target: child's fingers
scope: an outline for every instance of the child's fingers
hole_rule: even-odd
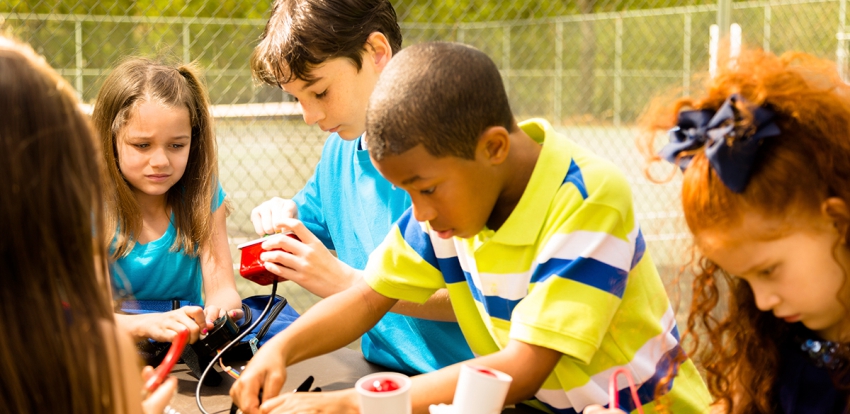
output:
[[[274,220],[274,216],[272,211],[267,210],[262,213],[262,220],[261,220],[263,228],[264,234],[274,234],[277,232],[276,227]]]
[[[292,200],[287,200],[277,197],[275,197],[254,208],[251,213],[251,220],[257,234],[259,235],[272,234],[276,233],[276,216],[287,210],[293,210],[297,215],[297,208]],[[288,203],[292,205],[290,207]]]
[[[145,382],[153,375],[155,371],[153,367],[149,365],[148,365],[143,368],[141,375],[142,375],[143,382]]]
[[[262,248],[266,250],[279,249],[289,252],[297,256],[303,256],[309,249],[308,245],[313,244],[321,244],[317,237],[310,232],[300,220],[288,218],[282,221],[283,229],[293,232],[298,239],[285,234],[279,234],[269,238],[262,243]]]
[[[285,267],[295,269],[299,268],[299,260],[298,255],[300,252],[293,252],[282,246],[283,242],[275,240],[271,245],[270,250],[264,252],[260,254],[260,260],[266,263],[273,263]]]
[[[214,326],[214,321],[225,314],[225,310],[214,305],[210,305],[204,308],[205,320],[205,324],[204,328],[208,330],[212,329]],[[204,333],[202,328],[202,334]]]
[[[600,405],[592,405],[585,408],[584,413],[587,414],[621,414],[624,412],[615,408],[605,408]]]
[[[195,321],[199,326],[204,326],[206,321],[206,315],[203,308],[196,306],[185,306],[179,310],[182,310],[184,315]]]
[[[256,412],[259,405],[259,392],[262,379],[252,375],[244,371],[242,376],[236,380],[230,390],[230,395],[234,403],[244,412]]]
[[[250,217],[256,233],[261,236],[266,234],[263,223],[263,213],[265,210],[264,204],[263,204],[252,209]]]
[[[227,312],[232,320],[237,321],[243,318],[244,316],[244,312],[241,308],[239,309],[233,309]]]
[[[187,306],[172,312],[173,313],[175,325],[169,326],[169,329],[173,330],[172,339],[180,330],[189,329],[189,343],[193,343],[197,341],[200,335],[202,329],[206,329],[206,317],[202,308],[195,306]]]
[[[199,328],[193,319],[184,314],[181,310],[177,310],[159,314],[147,314],[148,318],[145,321],[145,329],[143,335],[149,338],[162,342],[172,342],[180,331],[189,329],[190,337],[190,343],[195,341],[198,336]]]
[[[282,224],[296,235],[301,242],[307,244],[311,244],[319,242],[318,238],[305,226],[303,222],[297,219],[293,218],[289,218],[281,221],[281,225]]]
[[[152,393],[142,402],[144,414],[156,414],[163,413],[170,402],[177,388],[177,378],[171,377],[165,381]]]
[[[272,219],[272,223],[274,227],[273,233],[280,231],[285,225],[285,221],[297,217],[297,208],[294,202],[290,200],[281,200],[281,202],[276,204],[271,211]]]
[[[272,370],[274,371],[266,372],[265,379],[263,386],[263,394],[269,398],[279,395],[283,386],[285,378],[284,379],[285,372],[281,372]]]
[[[299,277],[300,273],[293,269],[277,262],[273,260],[264,262],[264,268],[270,272],[276,275],[286,279],[291,280],[298,283],[301,278]]]

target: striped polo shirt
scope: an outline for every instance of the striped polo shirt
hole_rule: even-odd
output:
[[[497,232],[486,228],[472,238],[440,239],[427,223],[416,222],[409,209],[371,256],[365,272],[368,285],[385,296],[424,303],[437,289],[446,287],[465,338],[476,355],[486,355],[504,348],[511,339],[555,350],[563,355],[530,404],[555,413],[578,413],[590,404],[608,405],[608,379],[617,368],[626,367],[635,379],[644,408],[651,412],[660,400],[673,413],[705,412],[711,399],[693,364],[680,348],[674,313],[636,221],[628,182],[618,168],[554,131],[546,121],[530,120],[519,125],[527,135],[544,145],[525,191],[513,212]],[[621,409],[634,410],[625,377],[618,380]],[[677,374],[663,396],[656,401],[656,386],[673,368]]]

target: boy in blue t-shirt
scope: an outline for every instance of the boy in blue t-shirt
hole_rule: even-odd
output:
[[[300,101],[305,122],[331,133],[314,174],[303,189],[290,200],[275,198],[255,207],[251,216],[256,232],[261,235],[293,230],[302,242],[286,237],[273,237],[263,244],[265,249],[280,248],[292,254],[273,250],[262,254],[267,269],[296,283],[320,297],[326,297],[346,289],[360,279],[369,254],[380,244],[395,222],[410,205],[410,199],[404,191],[395,188],[379,174],[370,161],[365,145],[366,106],[379,75],[392,56],[401,49],[402,38],[393,6],[387,0],[367,0],[352,5],[341,1],[277,0],[263,36],[252,57],[251,66],[255,77],[265,83],[282,88]],[[398,371],[415,374],[433,371],[473,357],[455,320],[447,294],[444,289],[423,305],[401,302],[362,338],[362,351],[367,360]],[[405,315],[420,316],[436,320],[426,320]],[[329,249],[337,251],[338,259],[334,258]]]

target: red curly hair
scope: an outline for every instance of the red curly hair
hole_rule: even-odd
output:
[[[764,140],[754,164],[750,180],[742,193],[733,192],[723,184],[711,166],[703,151],[697,150],[683,177],[682,200],[686,222],[698,245],[702,230],[732,229],[741,224],[745,212],[752,212],[793,226],[802,214],[819,214],[822,202],[831,197],[838,197],[850,205],[850,87],[840,79],[834,63],[800,53],[787,53],[779,57],[761,50],[744,50],[732,65],[722,63],[716,77],[706,80],[705,91],[700,97],[686,97],[669,104],[656,101],[642,118],[639,145],[651,163],[659,160],[654,144],[659,132],[674,127],[681,110],[716,110],[733,94],[738,93],[747,100],[736,104],[742,119],[736,121],[735,130],[745,134],[752,129],[752,110],[759,105],[774,110],[781,135]],[[756,307],[753,293],[747,283],[726,273],[714,263],[696,253],[691,267],[696,273],[692,288],[693,297],[687,322],[687,337],[691,344],[690,351],[704,368],[710,393],[732,413],[770,413],[775,411],[773,390],[779,371],[779,344],[790,339],[789,325]],[[845,233],[844,240],[850,244],[850,237]]]

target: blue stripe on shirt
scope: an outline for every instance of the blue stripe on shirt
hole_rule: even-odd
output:
[[[637,237],[635,241],[635,250],[632,261],[630,269],[634,269],[640,261],[645,253],[646,245],[645,241],[642,234],[642,230],[639,230]]]
[[[625,290],[628,273],[625,271],[591,258],[580,257],[575,260],[552,258],[538,266],[534,271],[531,278],[531,283],[538,283],[543,282],[553,275],[582,283],[612,294],[621,299]]]
[[[439,265],[439,269],[442,274],[446,284],[458,283],[467,281],[467,273],[463,271],[457,256],[446,258],[438,258],[437,262]]]
[[[412,217],[412,208],[408,208],[397,221],[397,225],[406,243],[424,260],[436,269],[440,269],[429,235],[424,231],[419,223]]]
[[[568,182],[574,184],[584,199],[588,199],[588,195],[585,183],[580,169],[573,159],[571,162],[566,176],[562,184],[562,185]]]

